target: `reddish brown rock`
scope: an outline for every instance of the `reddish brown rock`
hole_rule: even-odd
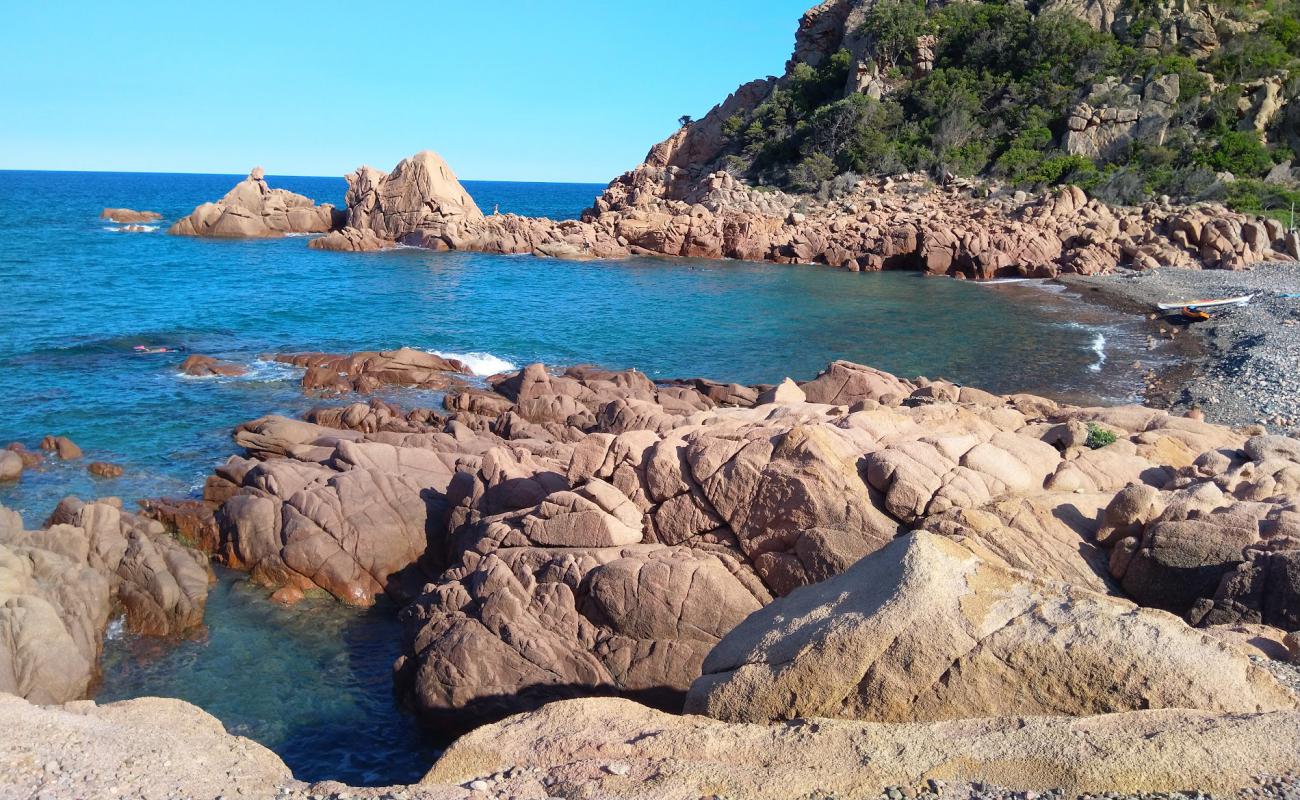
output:
[[[342,252],[375,252],[393,248],[396,243],[382,237],[373,230],[356,228],[348,226],[337,231],[333,231],[310,241],[309,248],[320,250]]]
[[[214,512],[219,503],[208,500],[158,498],[140,501],[142,515],[161,523],[180,540],[208,554],[216,553],[220,545],[220,535]]]
[[[146,223],[162,219],[162,214],[151,211],[140,211],[122,208],[104,208],[99,218],[118,223]]]
[[[470,369],[460,362],[410,348],[402,348],[394,351],[363,352],[347,355],[316,353],[282,354],[274,356],[275,361],[306,369],[302,382],[304,389],[316,389],[334,392],[370,392],[382,386],[441,389],[450,386],[458,375],[469,375]]]
[[[80,447],[66,437],[48,435],[40,442],[40,448],[46,451],[55,452],[61,460],[72,460],[81,458],[83,453]]]
[[[18,455],[24,468],[27,469],[37,467],[44,463],[44,455],[39,451],[33,451],[28,449],[25,445],[20,442],[13,442],[7,445],[5,449]]]
[[[121,477],[124,472],[123,468],[118,465],[106,462],[92,462],[87,466],[87,470],[93,475],[99,478],[110,479]]]
[[[247,373],[247,368],[241,365],[228,362],[224,362],[209,356],[195,354],[187,357],[178,368],[184,374],[197,377],[220,376],[240,376]]]
[[[1166,509],[1147,494],[1159,496],[1220,457],[1216,479],[1243,501],[1256,502],[1300,488],[1300,471],[1290,472],[1287,441],[1253,440],[1249,448],[1267,467],[1241,468],[1243,438],[1227,429],[1145,408],[1079,409],[1029,395],[1002,396],[941,381],[907,380],[839,361],[802,387],[737,387],[705,380],[656,383],[639,372],[577,367],[558,372],[537,364],[447,396],[447,418],[426,410],[407,414],[377,400],[312,411],[307,422],[270,416],[238,427],[235,440],[247,453],[223,465],[211,482],[220,559],[287,595],[319,588],[351,603],[370,603],[380,592],[406,602],[403,654],[396,673],[399,693],[427,719],[462,725],[572,695],[621,693],[670,706],[679,701],[714,643],[755,607],[841,573],[913,527],[981,550],[988,563],[1104,595],[1128,588],[1114,554]],[[1255,596],[1287,597],[1285,584],[1242,577],[1214,610],[1263,608]],[[1089,423],[1115,432],[1117,443],[1095,450],[1085,447]],[[351,385],[345,362],[301,361]],[[1133,588],[1133,598],[1155,606],[1157,600]],[[1283,586],[1274,596],[1249,587]],[[1171,562],[1152,546],[1154,562]]]

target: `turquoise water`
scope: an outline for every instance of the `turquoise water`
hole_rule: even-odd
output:
[[[93,458],[122,464],[127,474],[113,481],[93,480],[79,463],[52,464],[0,489],[0,501],[39,523],[62,495],[139,497],[190,494],[232,449],[228,433],[237,423],[268,413],[300,414],[314,404],[297,390],[293,371],[256,361],[261,353],[307,349],[340,351],[411,346],[474,356],[485,370],[535,361],[639,368],[656,378],[702,376],[752,383],[811,377],[830,360],[844,357],[905,375],[941,376],[998,391],[1026,390],[1080,400],[1128,400],[1141,387],[1131,362],[1148,359],[1144,324],[1029,284],[984,286],[906,274],[856,274],[824,268],[641,258],[615,262],[579,262],[410,250],[364,255],[314,252],[302,238],[247,242],[203,241],[165,236],[166,223],[228,190],[237,176],[7,172],[0,202],[0,291],[6,299],[0,307],[0,444],[19,439],[33,446],[46,433],[69,435]],[[331,606],[282,611],[233,576],[225,576],[209,605],[207,637],[168,650],[152,642],[114,639],[106,662],[103,698],[163,693],[197,702],[237,730],[276,748],[300,777],[366,782],[410,780],[428,768],[431,741],[392,706],[388,673],[398,637],[382,610],[363,613]],[[576,216],[601,186],[465,182],[481,206],[559,218]],[[137,345],[166,345],[254,364],[249,377],[190,380],[175,373],[182,355],[136,355]],[[168,217],[154,233],[124,233],[96,217],[105,205],[157,210]],[[340,204],[346,186],[341,179],[270,177],[270,183]],[[435,402],[437,397],[397,394],[402,403]]]

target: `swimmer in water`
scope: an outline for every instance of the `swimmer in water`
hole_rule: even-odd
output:
[[[143,354],[153,354],[176,353],[183,352],[186,350],[185,346],[178,346],[174,348],[170,348],[165,346],[153,347],[142,345],[136,345],[133,349],[136,353]]]

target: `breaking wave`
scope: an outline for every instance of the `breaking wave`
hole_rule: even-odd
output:
[[[518,365],[490,353],[482,352],[472,352],[462,353],[439,351],[428,351],[440,357],[459,361],[466,365],[475,376],[485,377],[518,369]]]

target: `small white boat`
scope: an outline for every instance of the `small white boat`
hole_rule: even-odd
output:
[[[1198,300],[1173,303],[1156,304],[1159,311],[1176,311],[1184,309],[1197,309],[1201,310],[1221,308],[1243,305],[1251,301],[1255,295],[1251,294],[1228,298]]]

